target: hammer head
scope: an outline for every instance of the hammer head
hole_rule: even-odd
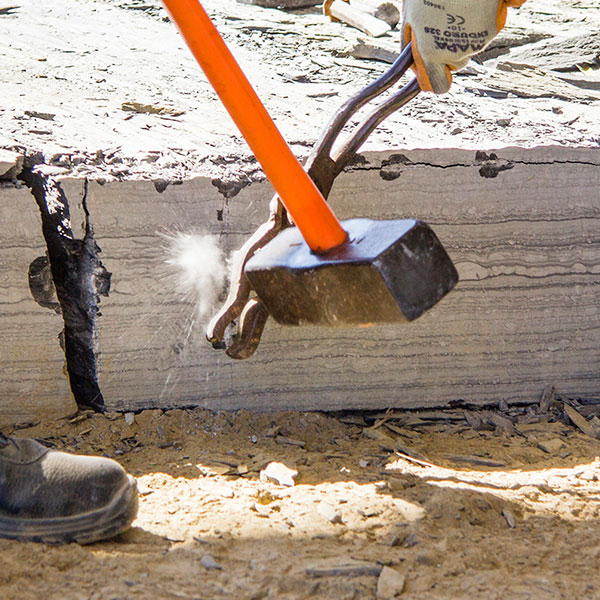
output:
[[[315,324],[333,326],[357,325],[384,322],[403,322],[413,320],[435,304],[454,287],[458,280],[457,271],[441,243],[428,225],[418,220],[377,221],[368,219],[352,219],[341,223],[348,235],[347,242],[323,254],[313,254],[296,227],[284,230],[260,250],[245,265],[246,276],[271,315],[279,322],[285,324]]]

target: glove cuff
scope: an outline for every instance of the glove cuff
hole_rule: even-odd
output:
[[[427,69],[418,49],[414,32],[409,24],[406,24],[402,32],[403,37],[402,46],[405,47],[410,41],[412,44],[412,52],[414,63],[411,67],[415,73],[420,87],[422,91],[440,94],[446,93],[450,88],[452,81],[452,76],[450,68],[446,65],[429,65],[429,70]]]

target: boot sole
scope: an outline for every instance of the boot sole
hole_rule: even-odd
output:
[[[76,542],[80,544],[88,544],[115,536],[127,530],[137,515],[138,503],[138,497],[136,481],[132,476],[128,475],[128,481],[115,496],[109,504],[97,510],[62,518],[42,519],[28,519],[7,517],[0,515],[0,537],[22,541],[39,542],[54,544]]]

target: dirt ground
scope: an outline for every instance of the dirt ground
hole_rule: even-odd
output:
[[[597,566],[600,555],[600,454],[597,440],[574,427],[556,401],[548,411],[539,406],[493,410],[327,414],[323,413],[218,413],[197,409],[102,415],[90,413],[17,431],[17,436],[34,437],[54,447],[115,457],[139,479],[140,513],[131,530],[116,539],[88,546],[53,546],[0,541],[2,599],[64,598],[75,599],[184,598],[405,598],[409,599],[486,598],[575,599],[600,598],[600,577]],[[599,405],[577,407],[594,429]],[[284,464],[279,475],[272,462]]]

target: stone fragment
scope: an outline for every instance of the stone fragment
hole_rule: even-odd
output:
[[[600,64],[600,41],[596,30],[579,30],[576,35],[568,37],[562,36],[552,36],[537,43],[523,46],[517,50],[513,50],[510,54],[510,60],[516,63],[521,63],[556,72],[582,71],[588,68],[598,68]]]
[[[538,442],[537,445],[540,449],[547,453],[555,455],[561,450],[565,443],[559,438],[554,438],[549,440],[543,440]]]
[[[381,510],[379,508],[373,507],[369,507],[367,508],[358,510],[359,514],[364,517],[367,518],[371,518],[377,516],[381,514]]]
[[[320,502],[317,508],[317,512],[323,517],[333,524],[342,524],[342,518],[339,512],[336,511],[335,508],[328,503],[324,502]]]
[[[274,426],[270,428],[264,433],[264,437],[271,438],[277,437],[278,436],[280,431],[280,427],[278,426]]]
[[[478,466],[491,467],[504,467],[505,463],[493,460],[482,458],[477,456],[469,455],[449,455],[445,457],[451,461],[458,463],[463,463],[470,464]]]
[[[350,4],[361,11],[387,23],[392,29],[396,27],[400,20],[400,12],[395,4],[391,2],[387,2],[376,0],[350,0]]]
[[[485,430],[489,430],[490,426],[486,423],[484,423],[482,419],[477,412],[473,411],[464,411],[465,420],[466,420],[470,427],[477,431]]]
[[[383,431],[371,427],[363,429],[363,435],[368,438],[377,441],[382,448],[387,451],[393,451],[397,450],[397,445],[395,440],[390,436],[384,433]]]
[[[598,439],[600,438],[600,432],[595,429],[593,425],[588,422],[577,410],[568,404],[564,404],[564,410],[568,417],[579,430],[585,434],[591,437]]]
[[[487,416],[487,421],[495,426],[499,430],[503,432],[512,435],[518,433],[512,421],[506,417],[494,412],[490,412]]]
[[[125,102],[121,104],[121,109],[126,112],[130,112],[139,113],[160,115],[181,116],[185,111],[178,110],[173,108],[160,106],[155,104],[145,104],[137,102]]]
[[[384,566],[379,576],[377,584],[376,596],[377,600],[390,600],[399,596],[403,592],[405,585],[405,575],[390,567]]]
[[[363,561],[354,560],[350,559],[346,561],[333,559],[321,561],[316,565],[306,568],[306,574],[313,578],[339,576],[348,577],[378,576],[383,568],[376,564]]]
[[[260,517],[267,518],[272,514],[272,509],[269,505],[265,505],[257,502],[252,505],[251,510],[255,512]]]
[[[431,566],[435,564],[436,560],[434,555],[429,552],[420,552],[415,558],[415,563],[419,565]]]
[[[373,60],[391,64],[395,62],[399,55],[399,53],[382,47],[371,44],[363,40],[359,40],[355,46],[351,50],[351,56],[355,58],[367,60]]]
[[[287,466],[279,462],[270,462],[265,469],[260,472],[260,481],[273,481],[279,485],[290,486],[290,487],[295,485],[294,479],[298,473],[296,470],[288,468]]]
[[[232,471],[232,469],[226,465],[211,465],[210,467],[200,464],[195,465],[203,475],[211,477],[216,475],[221,476],[230,474]],[[168,447],[173,444],[169,442],[163,444],[159,444],[159,448],[164,447],[162,448]]]
[[[507,508],[504,508],[502,512],[503,515],[508,525],[511,529],[514,529],[516,525],[516,521],[514,516],[512,512]]]
[[[272,494],[267,490],[258,492],[256,497],[258,503],[262,505],[266,505],[270,504],[278,499],[277,497]]]
[[[556,390],[554,385],[547,385],[543,390],[540,398],[539,407],[539,413],[546,413],[549,409],[551,405],[555,402],[556,398]]]
[[[586,104],[592,101],[597,101],[600,97],[600,92],[593,90],[584,90],[563,81],[558,77],[532,66],[510,62],[499,63],[497,69],[489,73],[484,80],[465,83],[466,89],[473,90],[497,98],[508,98],[511,93],[522,98],[553,98]]]
[[[297,446],[302,448],[305,447],[305,442],[301,441],[302,440],[297,440],[283,436],[278,435],[275,439],[276,443],[280,444],[285,445]]]
[[[200,560],[200,562],[205,569],[210,570],[222,570],[222,566],[218,563],[216,561],[211,555],[205,553]]]
[[[24,157],[17,153],[1,149],[0,150],[0,180],[4,179],[7,180],[15,179],[21,170],[23,165]]]
[[[340,21],[362,31],[368,35],[374,37],[378,37],[385,34],[392,29],[390,25],[386,22],[369,14],[350,4],[341,0],[325,0],[323,7],[324,14],[329,16],[334,21]]]
[[[412,532],[407,535],[402,544],[403,547],[408,548],[412,547],[418,544],[419,542],[418,538],[414,532]]]
[[[54,113],[44,112],[32,110],[24,110],[25,115],[42,120],[53,121],[56,115]]]
[[[126,423],[126,424],[130,426],[134,424],[135,420],[135,416],[134,413],[130,412],[126,413],[125,412],[124,419]]]

